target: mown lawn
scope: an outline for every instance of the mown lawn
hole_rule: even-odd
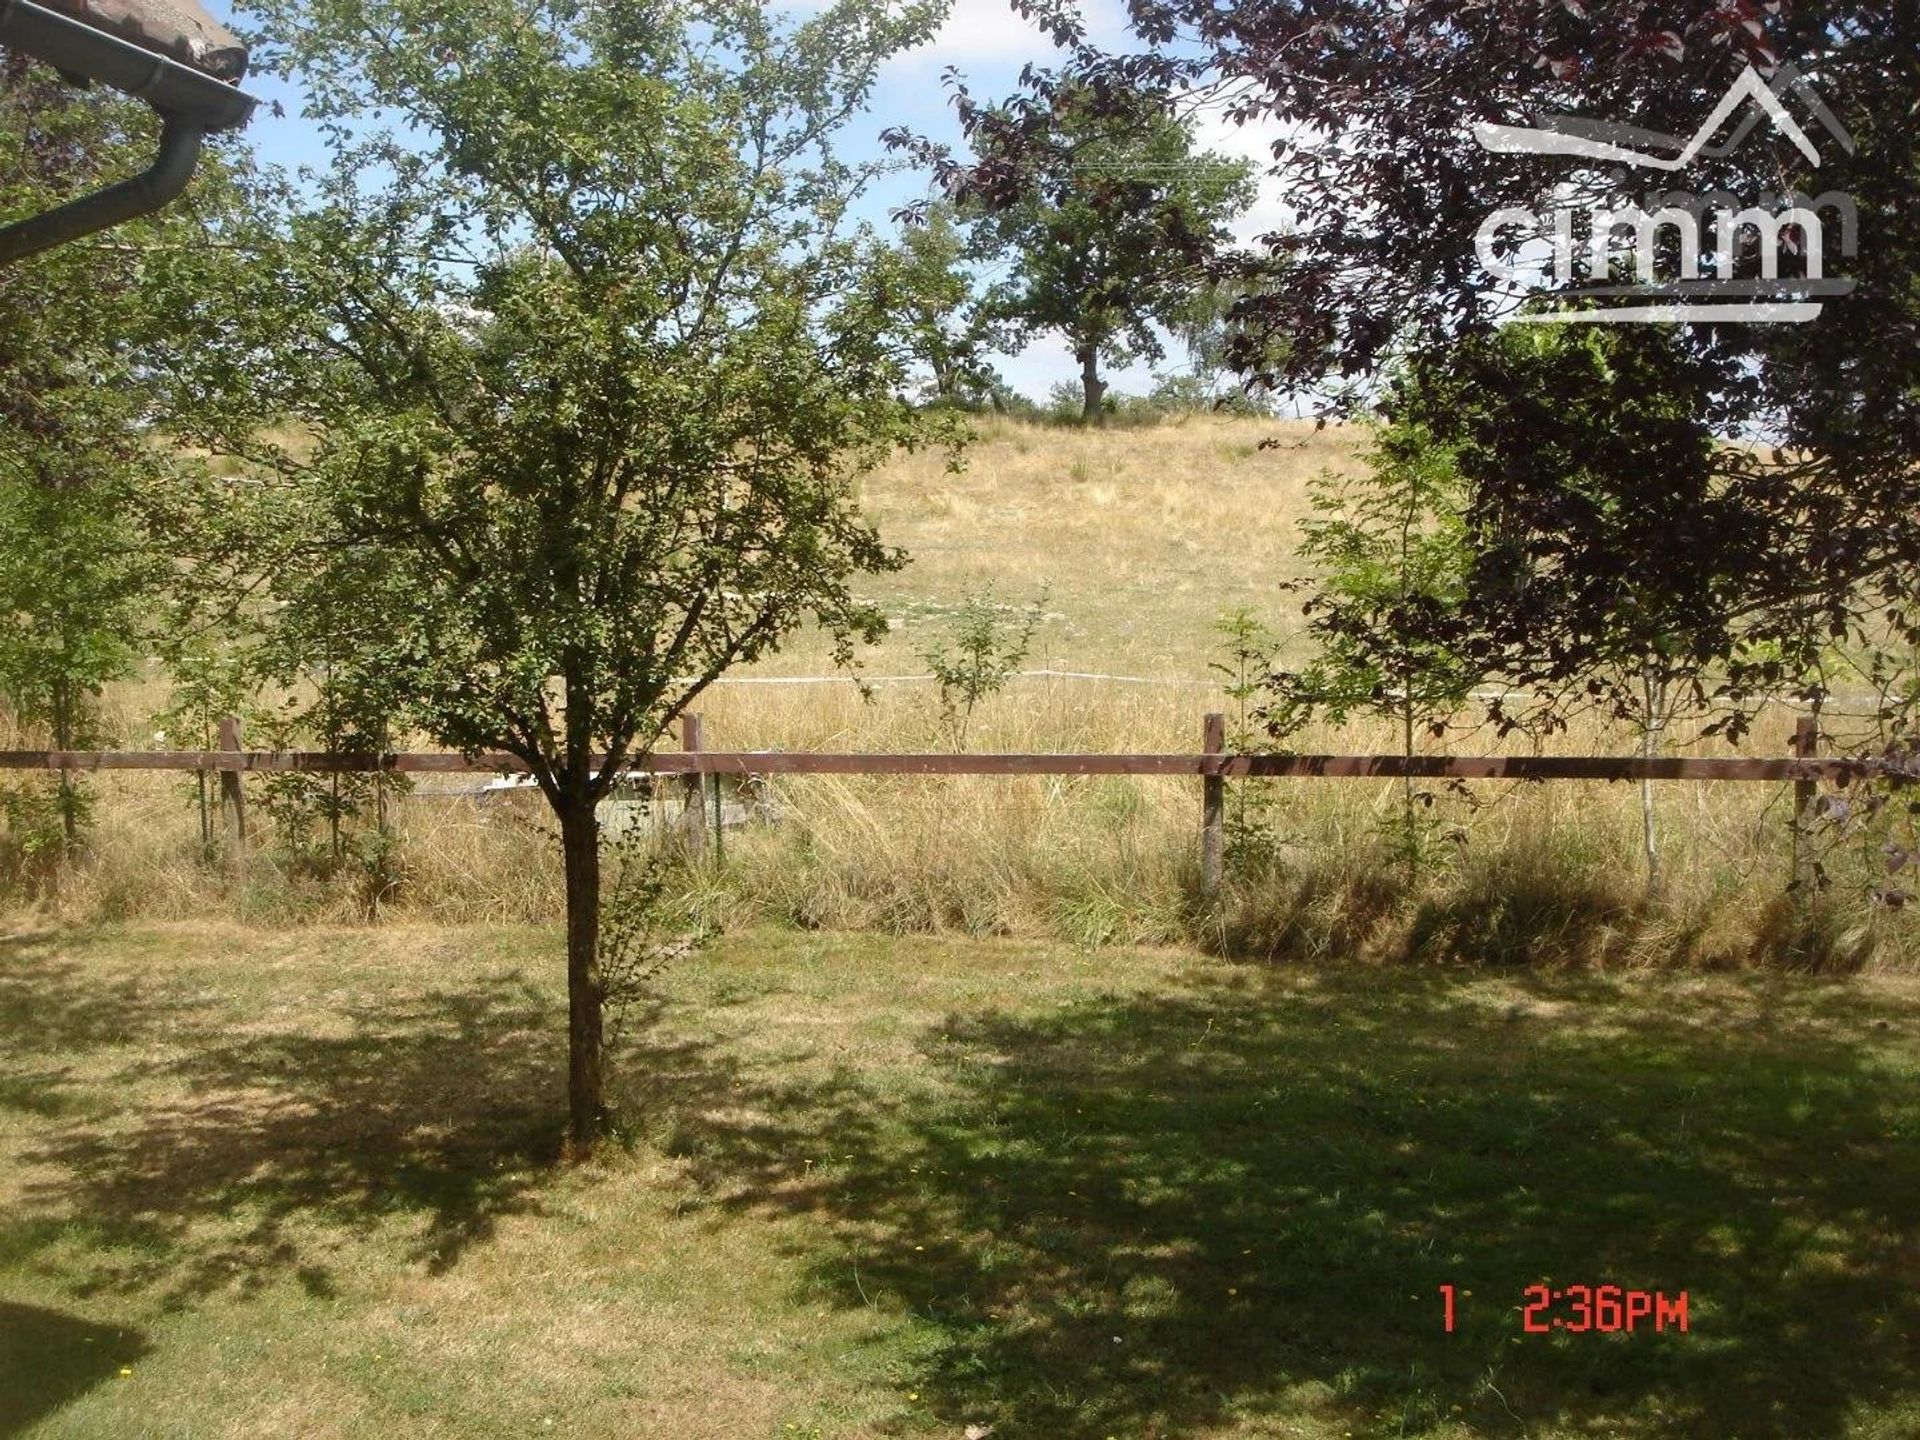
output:
[[[0,1436],[954,1436],[989,1425],[996,1440],[1090,1437],[1914,1437],[1920,1424],[1920,981],[1498,975],[1434,970],[1288,973],[1160,952],[773,933],[737,936],[681,968],[626,1030],[627,1147],[586,1170],[554,1168],[562,1013],[551,935],[503,928],[292,931],[155,927],[98,933],[23,932],[0,941]],[[1689,1333],[1523,1335],[1522,1290],[1540,1280],[1688,1292]],[[1440,1285],[1459,1289],[1459,1328],[1443,1332]]]

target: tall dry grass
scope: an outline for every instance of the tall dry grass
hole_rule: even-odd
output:
[[[1789,902],[1786,786],[1675,784],[1659,787],[1665,891],[1649,903],[1639,857],[1639,792],[1624,784],[1478,785],[1469,799],[1437,791],[1431,815],[1440,853],[1412,877],[1391,861],[1383,838],[1398,784],[1366,781],[1251,781],[1233,787],[1232,812],[1244,818],[1227,892],[1212,904],[1197,896],[1198,783],[1171,779],[802,777],[772,787],[778,821],[726,832],[723,861],[684,872],[688,899],[714,922],[1064,937],[1082,943],[1195,943],[1247,956],[1610,965],[1785,963],[1828,968],[1910,964],[1916,947],[1904,918],[1871,911],[1844,881],[1825,900]],[[1205,711],[1230,707],[1208,667],[1216,618],[1244,606],[1285,634],[1297,631],[1297,598],[1284,594],[1309,476],[1353,461],[1350,436],[1285,423],[1197,417],[1182,423],[1101,434],[993,422],[958,476],[933,457],[907,457],[869,480],[867,503],[885,535],[917,558],[874,590],[894,622],[886,641],[861,657],[871,695],[847,681],[784,683],[825,670],[823,642],[805,638],[769,664],[714,688],[702,702],[710,748],[876,750],[941,748],[949,742],[934,693],[916,656],[952,604],[988,580],[1015,602],[1047,589],[1051,613],[1029,665],[1133,679],[1023,678],[978,710],[967,738],[971,750],[1195,751]],[[81,919],[234,915],[267,923],[392,915],[447,920],[549,921],[561,912],[561,886],[550,831],[531,807],[484,803],[431,781],[394,807],[398,884],[376,904],[361,871],[316,879],[258,834],[243,863],[203,852],[191,777],[96,776],[97,821],[86,856],[50,875],[13,859],[8,888],[13,900]],[[111,693],[107,721],[122,744],[150,745],[166,685],[150,677]],[[1334,752],[1392,751],[1392,733],[1358,724],[1299,735],[1296,748]],[[1634,736],[1596,720],[1554,739],[1559,753],[1631,754]],[[1765,715],[1746,749],[1784,754],[1791,718]],[[1452,741],[1455,752],[1496,748],[1482,737]]]
[[[1476,784],[1467,799],[1435,786],[1429,823],[1438,853],[1409,876],[1388,840],[1401,801],[1398,782],[1310,780],[1239,782],[1228,788],[1236,835],[1225,896],[1209,904],[1198,895],[1199,787],[1195,781],[1097,778],[802,778],[779,785],[784,825],[727,836],[726,860],[697,877],[710,912],[821,927],[1053,936],[1087,944],[1199,942],[1229,954],[1277,959],[1364,959],[1621,966],[1786,964],[1827,970],[1902,964],[1912,958],[1910,926],[1853,898],[1841,863],[1830,898],[1789,900],[1790,800],[1786,786],[1674,783],[1657,788],[1664,882],[1657,898],[1647,896],[1638,787],[1600,784]],[[1033,681],[990,707],[977,725],[980,749],[1196,750],[1201,709],[1221,698],[1201,692],[1142,696],[1095,685]],[[889,732],[879,716],[819,718],[815,727],[851,748],[902,748],[927,736],[925,701]],[[1299,736],[1299,748],[1338,753],[1392,750],[1388,732],[1357,725]],[[1562,753],[1630,753],[1632,737],[1596,722],[1559,739]],[[1760,751],[1784,753],[1787,717],[1769,717],[1752,744]],[[728,726],[710,723],[708,744],[730,746]]]
[[[1077,943],[1199,943],[1229,954],[1263,958],[1630,966],[1780,963],[1827,970],[1908,964],[1914,951],[1903,917],[1874,912],[1843,886],[1816,903],[1790,903],[1787,786],[1679,783],[1658,787],[1665,889],[1655,902],[1645,896],[1636,787],[1585,783],[1475,785],[1471,799],[1436,792],[1432,820],[1440,853],[1410,878],[1391,855],[1386,834],[1400,804],[1397,781],[1240,781],[1229,788],[1237,842],[1225,894],[1212,904],[1198,895],[1199,784],[1189,780],[1102,777],[784,777],[771,786],[770,820],[726,830],[719,858],[679,872],[687,900],[712,923],[1065,938]],[[551,831],[535,806],[424,787],[395,805],[400,884],[376,909],[353,867],[322,881],[287,863],[270,833],[255,833],[244,864],[200,853],[195,796],[187,777],[97,776],[97,824],[86,856],[37,893],[37,905],[72,919],[236,917],[262,923],[400,918],[543,922],[559,918],[562,892]],[[1162,751],[1197,749],[1200,714],[1222,698],[1207,690],[1048,679],[1019,681],[976,715],[971,749]],[[769,687],[721,686],[706,708],[708,744],[717,748],[919,749],[941,744],[939,712],[928,686],[892,685],[865,702],[849,687]],[[1391,736],[1359,725],[1301,736],[1301,747],[1340,753],[1391,749]],[[1626,754],[1629,738],[1594,724],[1560,739],[1559,750]],[[1785,717],[1773,717],[1753,743],[1758,751],[1784,750]]]

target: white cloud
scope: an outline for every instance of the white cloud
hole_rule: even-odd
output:
[[[1039,27],[1015,13],[1009,0],[953,0],[952,9],[934,40],[902,57],[905,61],[938,66],[977,63],[1020,65],[1030,60],[1046,62],[1060,54]],[[1084,0],[1082,7],[1092,39],[1105,42],[1117,41],[1125,32],[1125,14],[1120,0]]]
[[[912,53],[915,59],[950,64],[984,61],[1019,62],[1052,54],[1052,45],[1038,27],[1014,13],[1006,0],[955,0],[952,11],[934,40]]]

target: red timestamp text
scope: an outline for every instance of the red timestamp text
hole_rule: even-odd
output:
[[[1543,1284],[1530,1287],[1523,1294],[1528,1303],[1522,1307],[1522,1329],[1527,1333],[1633,1333],[1640,1330],[1688,1332],[1689,1325],[1687,1291],[1671,1296],[1659,1291],[1627,1289],[1614,1285],[1572,1285],[1558,1290]]]
[[[1523,1331],[1530,1334],[1635,1333],[1644,1331],[1688,1333],[1690,1324],[1688,1292],[1667,1293],[1610,1285],[1572,1285],[1561,1288],[1541,1284],[1527,1287],[1520,1307]],[[1458,1293],[1453,1285],[1439,1286],[1443,1307],[1443,1325],[1449,1334],[1455,1329]]]

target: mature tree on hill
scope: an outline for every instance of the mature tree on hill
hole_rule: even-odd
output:
[[[1235,373],[1231,355],[1235,337],[1233,315],[1252,283],[1274,283],[1270,275],[1258,281],[1249,278],[1262,269],[1248,257],[1238,262],[1243,274],[1220,273],[1196,287],[1185,313],[1175,317],[1168,327],[1173,339],[1186,351],[1186,369],[1159,376],[1160,390],[1170,397],[1189,396],[1191,409],[1199,406],[1260,415],[1271,411],[1271,397],[1261,385],[1244,383]]]
[[[969,245],[950,204],[935,204],[905,226],[900,246],[899,291],[896,304],[911,354],[930,373],[932,399],[944,404],[971,407],[994,397],[1000,383],[986,357],[992,346],[993,326],[976,293],[976,283],[968,268]]]
[[[866,174],[832,154],[834,136],[867,97],[883,60],[931,34],[938,6],[840,0],[793,24],[746,0],[667,4],[276,0],[264,6],[270,59],[299,74],[333,149],[332,169],[259,238],[265,257],[244,294],[209,302],[202,341],[175,358],[182,383],[229,397],[222,416],[198,412],[199,441],[246,461],[256,514],[247,568],[265,579],[291,632],[329,644],[334,684],[376,691],[395,720],[466,752],[506,751],[528,767],[558,820],[566,872],[570,1135],[576,1154],[592,1148],[605,1120],[598,802],[713,679],[815,621],[849,645],[884,625],[853,589],[855,577],[899,563],[856,511],[853,481],[892,450],[935,433],[904,400],[905,364],[887,301],[888,247],[846,213]]]
[[[1174,326],[1189,316],[1209,270],[1230,243],[1230,224],[1254,199],[1249,165],[1196,150],[1190,125],[1162,96],[1138,91],[1120,105],[1086,90],[1065,86],[1051,96],[1048,129],[1019,159],[1017,180],[989,206],[962,189],[962,213],[972,222],[977,252],[1003,263],[1011,273],[991,290],[988,308],[1025,337],[1054,332],[1065,335],[1080,368],[1084,420],[1100,423],[1106,389],[1101,366],[1164,353],[1156,326]],[[991,123],[982,122],[973,129],[983,169],[1001,163]]]

